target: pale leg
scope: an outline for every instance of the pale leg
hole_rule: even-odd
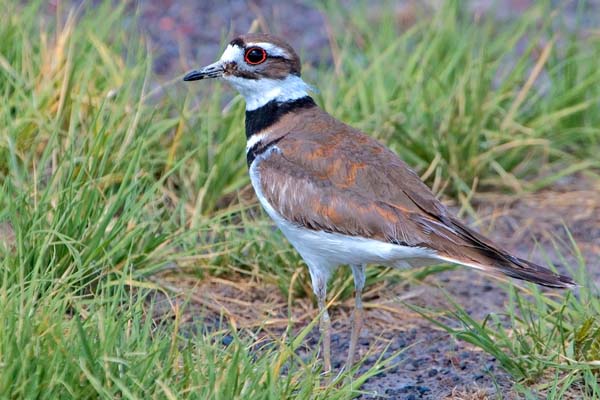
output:
[[[358,339],[359,338],[363,323],[363,316],[362,293],[365,282],[365,273],[366,265],[351,265],[355,286],[355,307],[353,313],[352,331],[346,365],[346,369],[349,370],[353,367],[354,356]]]
[[[326,289],[324,289],[317,294],[318,304],[319,310],[321,314],[320,323],[320,330],[322,338],[322,345],[324,365],[324,372],[327,373],[331,372],[331,324],[330,319],[326,305]]]
[[[330,273],[329,269],[308,263],[312,282],[313,290],[317,298],[318,306],[321,317],[320,318],[320,331],[322,339],[322,350],[324,365],[324,373],[331,373],[331,327],[330,318],[328,313],[326,300],[327,294],[327,283]]]

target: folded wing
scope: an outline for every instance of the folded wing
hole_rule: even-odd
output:
[[[373,139],[355,130],[349,131],[344,125],[346,134],[323,133],[322,127],[314,130],[320,134],[306,136],[306,129],[301,139],[290,134],[278,142],[275,150],[258,164],[263,194],[274,208],[288,220],[310,229],[368,238],[406,246],[426,247],[435,251],[438,259],[468,266],[495,274],[499,273],[551,287],[567,287],[575,284],[572,280],[531,262],[513,256],[480,234],[469,228],[453,217],[414,172],[392,152]],[[352,154],[356,156],[351,159],[340,154]]]

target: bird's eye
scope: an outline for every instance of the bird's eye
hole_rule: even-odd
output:
[[[251,65],[256,65],[262,63],[266,60],[267,56],[267,54],[265,50],[259,47],[252,47],[248,49],[247,49],[245,53],[244,58],[246,62],[247,63]]]

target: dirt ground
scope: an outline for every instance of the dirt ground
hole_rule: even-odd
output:
[[[365,368],[372,364],[386,346],[389,354],[405,348],[392,368],[369,380],[363,389],[362,399],[482,399],[501,394],[503,399],[514,397],[511,391],[512,382],[493,357],[463,342],[459,342],[404,306],[403,302],[441,308],[449,307],[438,285],[450,293],[476,318],[502,309],[506,299],[495,281],[471,270],[457,269],[427,277],[423,282],[392,285],[380,284],[366,289],[365,304],[367,315],[358,353],[366,357]],[[274,0],[252,1],[234,0],[224,1],[158,0],[141,2],[142,28],[148,32],[156,58],[155,70],[159,77],[166,80],[184,73],[187,69],[211,62],[218,57],[222,39],[247,31],[255,20],[262,27],[288,38],[309,57],[305,61],[312,62],[311,55],[323,52],[306,50],[328,48],[327,19],[308,1],[279,2]],[[561,264],[552,244],[556,239],[568,242],[565,228],[569,229],[583,254],[594,277],[600,279],[600,187],[598,182],[582,175],[564,180],[548,190],[518,198],[495,196],[478,198],[479,229],[519,255],[545,264],[545,255]],[[273,334],[280,333],[287,323],[287,299],[282,298],[278,290],[246,282],[239,283],[216,279],[204,282],[182,281],[180,277],[160,277],[162,283],[171,286],[176,291],[194,288],[193,302],[199,313],[188,316],[191,320],[201,315],[208,321],[216,321],[221,312],[240,327],[262,327]],[[334,306],[332,313],[334,323],[333,350],[335,367],[342,365],[348,346],[353,300]],[[300,328],[314,317],[316,312],[310,299],[297,299],[292,311],[296,327]],[[508,0],[497,18],[508,18],[526,8],[531,2],[524,0]],[[418,2],[400,1],[396,8],[397,18],[409,21]],[[470,2],[473,13],[488,12],[491,1],[479,0]],[[308,342],[308,346],[316,344],[319,336],[315,329]],[[569,261],[574,260],[567,245],[562,248]]]

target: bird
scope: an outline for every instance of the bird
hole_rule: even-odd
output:
[[[346,364],[347,369],[352,368],[358,338],[363,325],[364,313],[362,301],[366,266],[371,264],[400,268],[406,268],[443,263],[459,264],[494,275],[504,275],[553,288],[568,288],[576,285],[571,278],[511,254],[499,245],[461,222],[446,208],[413,170],[392,151],[374,138],[338,120],[318,106],[310,94],[314,89],[301,78],[301,60],[294,49],[283,39],[270,34],[252,33],[238,36],[228,44],[218,61],[185,74],[183,81],[221,78],[245,98],[246,157],[251,184],[261,205],[307,265],[319,311],[323,367],[324,372],[331,372],[331,322],[326,305],[328,280],[338,267],[348,265],[352,271],[355,289],[351,334]]]

